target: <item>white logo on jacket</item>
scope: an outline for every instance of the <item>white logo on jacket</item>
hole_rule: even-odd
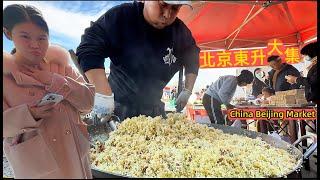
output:
[[[173,48],[170,49],[168,46],[167,51],[169,51],[168,54],[163,57],[164,62],[165,64],[169,64],[169,66],[173,63],[175,63],[177,59],[172,53],[173,52]]]

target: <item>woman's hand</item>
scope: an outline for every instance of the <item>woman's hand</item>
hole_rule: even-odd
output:
[[[50,85],[52,80],[52,76],[54,74],[48,71],[44,71],[40,66],[39,69],[33,67],[27,66],[25,65],[21,71],[21,72],[30,76],[42,83],[46,85]]]
[[[29,108],[29,110],[32,115],[36,121],[41,119],[43,118],[47,118],[51,116],[53,112],[54,106],[55,108],[55,103],[53,102],[51,103],[49,103],[49,104],[38,107],[39,106],[28,106]]]

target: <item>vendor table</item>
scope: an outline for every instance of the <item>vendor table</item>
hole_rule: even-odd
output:
[[[192,119],[195,123],[196,121],[196,116],[200,116],[201,117],[207,116],[207,113],[203,105],[201,104],[195,104],[191,105],[187,105],[187,114],[188,118]]]

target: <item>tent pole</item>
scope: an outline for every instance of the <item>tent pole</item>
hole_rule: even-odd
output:
[[[266,41],[257,40],[243,39],[234,39],[236,40],[241,41],[254,42],[259,43],[263,43]]]
[[[177,91],[176,96],[175,98],[177,99],[178,95],[179,95],[183,88],[183,67],[181,67],[181,69],[179,71],[179,76],[178,87],[178,91],[177,89],[178,93]]]
[[[219,47],[221,48],[217,47],[207,46],[203,45],[199,45],[200,49],[205,48],[209,48],[207,49],[212,50],[213,49],[214,50],[218,50],[223,48]]]
[[[234,33],[240,29],[245,25],[257,15],[264,9],[265,9],[265,7],[261,7],[256,13],[255,11],[255,14],[251,16],[248,20],[244,22],[234,31],[229,35],[226,39],[230,38]]]
[[[284,3],[280,1],[281,2],[276,2],[266,1],[259,10],[255,12],[256,13],[252,15],[247,21],[243,22],[243,24],[241,25],[226,38],[227,39],[231,37],[238,29],[240,29],[245,25],[257,15],[263,10],[268,7],[272,5],[274,5],[280,3]]]
[[[241,25],[236,29],[228,36],[227,35],[226,39],[229,39],[234,33],[238,31],[238,28],[239,30],[242,26],[243,25],[244,25],[248,22],[246,21],[250,21],[248,20],[248,15],[250,15],[252,10],[253,10],[253,9],[255,5],[251,8],[251,9],[249,13],[245,19],[242,23],[243,24],[239,24]],[[260,12],[260,11],[263,7],[259,9],[255,14],[258,12]],[[254,15],[250,17],[250,19],[251,21],[251,17],[255,16]]]
[[[317,28],[317,26],[313,26],[315,27],[308,28],[304,30],[300,31],[300,33],[306,32]]]
[[[240,26],[241,27],[241,26],[244,27],[242,25],[246,22],[252,12],[256,5],[253,5],[245,19]],[[237,28],[239,29],[238,30],[236,34],[229,45],[227,49],[229,49],[237,36],[238,36],[239,33],[242,28]],[[228,36],[227,39],[229,38]]]
[[[200,10],[204,7],[205,3],[201,2],[196,2],[194,3],[193,4],[193,9],[191,14],[190,12],[190,14],[187,18],[186,17],[184,21],[186,25],[189,25],[190,22],[195,19],[197,15],[198,15]],[[197,6],[195,6],[195,4],[200,4]]]
[[[301,49],[303,44],[304,44],[301,40],[301,36],[299,32],[297,32],[296,37],[297,37],[297,41],[299,49]]]
[[[221,40],[212,41],[201,43],[198,44],[200,45],[204,45],[212,43],[225,41],[225,39],[221,39]]]
[[[285,9],[286,15],[288,19],[289,24],[293,27],[296,32],[298,31],[295,25],[294,24],[292,16],[290,12],[289,13],[289,9],[287,3],[287,2],[283,2],[285,3],[282,3],[283,8]]]

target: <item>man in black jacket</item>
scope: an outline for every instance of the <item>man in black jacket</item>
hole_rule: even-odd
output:
[[[305,96],[307,100],[307,101],[311,101],[315,102],[319,104],[320,100],[320,93],[319,85],[320,87],[319,78],[317,75],[317,60],[318,46],[317,42],[313,42],[303,47],[300,52],[302,56],[304,61],[310,61],[311,63],[307,69],[308,70],[307,77],[297,77],[290,75],[286,77],[288,83],[293,84],[301,85],[305,86]]]
[[[269,56],[267,60],[269,65],[272,69],[272,70],[268,72],[269,76],[269,86],[275,91],[284,91],[294,89],[298,89],[299,87],[300,86],[296,84],[290,85],[292,84],[288,83],[285,77],[288,75],[292,75],[298,77],[300,77],[300,73],[299,72],[295,67],[291,65],[286,63],[282,63],[280,56],[274,55],[270,56]]]
[[[184,67],[185,69],[185,87],[179,95],[176,102],[182,109],[186,104],[191,94],[197,75],[199,67],[199,49],[190,31],[184,23],[176,17],[182,5],[185,4],[191,6],[191,1],[153,1],[135,2],[131,3],[124,3],[109,10],[88,28],[86,29],[76,53],[78,57],[80,65],[88,79],[90,83],[94,84],[96,88],[96,95],[94,111],[96,110],[98,114],[109,114],[113,112],[122,120],[126,118],[141,115],[153,116],[164,115],[164,105],[161,101],[162,94],[163,89],[177,71]],[[107,80],[104,68],[104,59],[108,57],[111,59],[110,74]]]

